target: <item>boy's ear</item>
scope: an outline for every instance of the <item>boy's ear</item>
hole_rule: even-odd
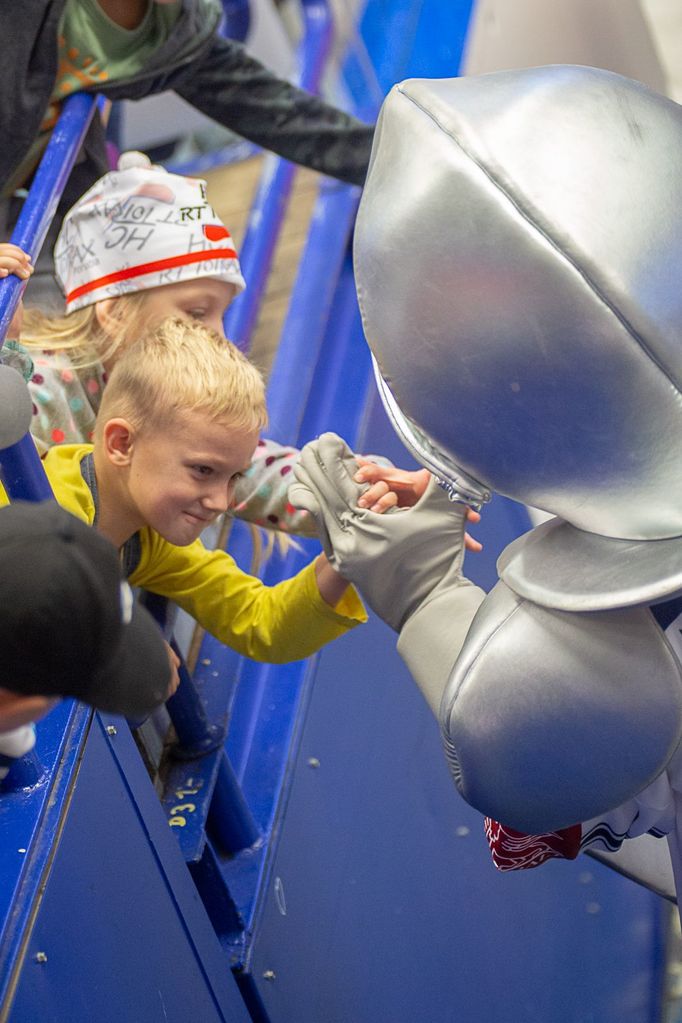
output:
[[[102,432],[102,447],[110,462],[115,466],[122,467],[129,465],[132,456],[135,430],[133,426],[126,420],[122,418],[112,418],[105,423]]]

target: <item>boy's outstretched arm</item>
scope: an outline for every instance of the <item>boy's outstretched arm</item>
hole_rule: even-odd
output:
[[[315,561],[315,572],[317,587],[323,600],[331,607],[336,607],[346,592],[350,584],[346,579],[341,576],[337,570],[332,567],[326,555],[322,554]]]
[[[344,577],[355,584],[374,612],[399,633],[398,649],[434,713],[438,714],[441,696],[474,616],[485,594],[462,575],[465,507],[453,504],[432,479],[423,496],[413,508],[393,509],[382,515],[358,507],[358,500],[366,487],[354,480],[359,466],[347,445],[335,434],[326,434],[305,446],[294,472],[297,480],[289,489],[290,502],[314,515],[328,560]]]

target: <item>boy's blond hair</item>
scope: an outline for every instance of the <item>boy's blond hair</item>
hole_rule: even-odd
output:
[[[124,351],[114,368],[104,390],[94,437],[99,436],[105,422],[115,417],[125,418],[138,430],[167,428],[179,412],[204,411],[210,419],[225,421],[237,429],[260,430],[266,425],[265,387],[259,371],[234,345],[203,324],[171,316]]]

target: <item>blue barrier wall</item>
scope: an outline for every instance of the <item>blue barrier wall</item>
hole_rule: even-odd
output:
[[[247,1023],[248,1017],[174,837],[167,824],[125,720],[82,710],[83,748],[67,746],[54,774],[56,790],[40,834],[29,847],[31,884],[24,884],[14,904],[14,916],[22,917],[0,1019],[18,1023],[138,1023],[158,1020],[164,1023]],[[58,719],[46,724],[45,732],[64,724]]]

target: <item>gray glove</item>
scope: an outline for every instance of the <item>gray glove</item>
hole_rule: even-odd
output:
[[[289,502],[310,512],[316,521],[325,553],[338,572],[357,586],[371,609],[400,634],[398,649],[435,714],[451,670],[484,593],[461,575],[464,547],[465,507],[452,503],[433,479],[419,502],[410,509],[394,509],[382,515],[357,507],[357,500],[369,488],[352,480],[359,467],[346,443],[335,434],[327,433],[304,447],[294,471],[297,480],[289,489]]]

